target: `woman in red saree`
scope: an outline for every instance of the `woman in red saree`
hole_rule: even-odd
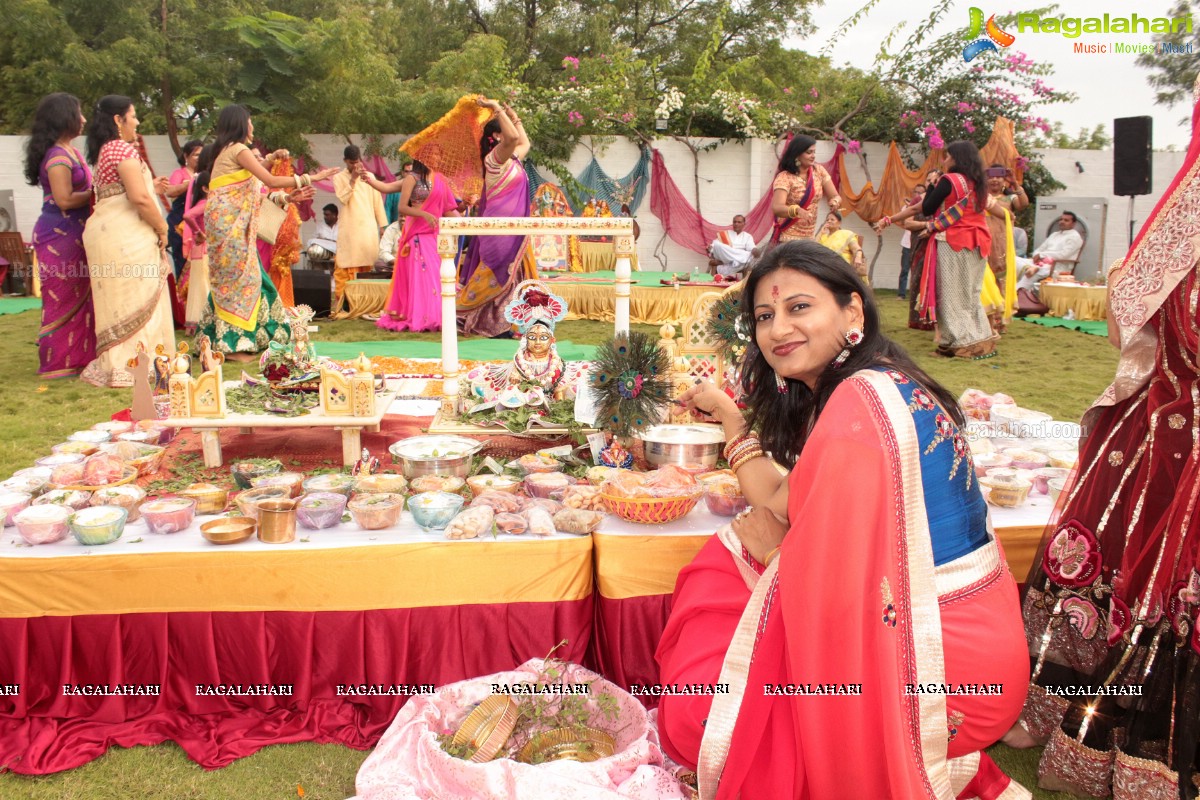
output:
[[[663,684],[726,684],[729,691],[714,695],[665,697],[659,709],[660,736],[669,756],[697,769],[701,795],[710,798],[1016,798],[1030,795],[1003,775],[982,750],[1003,735],[1020,712],[1028,673],[1016,588],[989,524],[955,400],[882,333],[871,294],[841,258],[814,243],[797,242],[776,248],[754,268],[743,290],[754,337],[742,367],[750,412],[746,419],[727,395],[704,383],[681,398],[689,407],[715,415],[727,432],[726,454],[753,509],[719,532],[680,575],[670,618],[657,653]],[[782,478],[764,451],[793,468]]]
[[[1112,795],[1122,800],[1195,797],[1200,733],[1200,550],[1200,444],[1196,438],[1200,417],[1200,316],[1198,312],[1200,239],[1195,220],[1200,203],[1200,84],[1198,80],[1191,145],[1181,169],[1142,228],[1129,253],[1109,271],[1109,336],[1122,350],[1115,379],[1085,415],[1079,461],[1047,529],[1041,555],[1028,577],[1024,606],[1033,682],[1019,728],[1010,736],[1012,744],[1046,743],[1039,770],[1039,785],[1097,797]]]
[[[829,173],[816,162],[816,140],[806,135],[796,135],[789,141],[779,162],[777,174],[772,183],[772,208],[775,220],[771,241],[775,243],[815,238],[821,197],[826,197],[830,211],[839,210],[841,201]]]

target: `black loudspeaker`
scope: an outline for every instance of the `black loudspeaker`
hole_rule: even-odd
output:
[[[1113,194],[1120,196],[1150,195],[1152,189],[1152,116],[1141,116],[1114,119],[1114,159]]]
[[[310,269],[304,270],[294,269],[292,273],[294,298],[297,305],[304,304],[310,306],[314,311],[317,317],[329,316],[332,300],[331,275],[322,269]]]

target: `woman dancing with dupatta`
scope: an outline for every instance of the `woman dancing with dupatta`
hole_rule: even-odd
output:
[[[456,199],[446,179],[415,159],[412,171],[398,181],[383,183],[369,175],[366,179],[371,186],[384,194],[400,192],[398,212],[404,220],[397,246],[396,258],[385,312],[376,323],[379,328],[395,331],[431,331],[441,329],[440,260],[437,247],[438,219],[444,216],[458,216]]]
[[[777,174],[773,182],[772,210],[776,218],[771,238],[772,244],[803,239],[815,239],[820,199],[826,196],[830,212],[840,209],[841,200],[828,172],[816,162],[816,139],[805,135],[796,135],[788,143],[779,161]]]
[[[882,333],[872,294],[839,257],[817,243],[795,242],[776,247],[752,270],[744,288],[745,321],[754,335],[743,362],[743,386],[750,411],[745,419],[733,400],[713,384],[700,384],[680,397],[687,407],[717,416],[727,436],[726,455],[752,508],[718,531],[679,577],[670,616],[656,655],[662,684],[729,684],[727,694],[664,697],[659,709],[659,737],[671,758],[697,770],[702,798],[846,798],[1016,798],[1030,795],[1002,774],[983,750],[1005,733],[1020,713],[1029,671],[1016,587],[990,526],[955,399]],[[792,469],[784,478],[765,452]]]
[[[1033,682],[1020,727],[1005,741],[1015,746],[1046,742],[1039,770],[1039,785],[1083,795],[1133,800],[1195,797],[1200,731],[1200,521],[1200,445],[1197,440],[1200,411],[1200,315],[1198,311],[1200,243],[1196,222],[1200,201],[1200,80],[1196,82],[1190,147],[1180,171],[1147,220],[1127,255],[1109,271],[1109,337],[1122,351],[1115,379],[1084,416],[1080,458],[1043,539],[1043,548],[1028,577],[1024,608]]]
[[[458,319],[464,334],[477,334],[492,337],[510,333],[511,327],[503,312],[516,285],[524,281],[527,235],[513,236],[478,236],[471,239],[460,270],[462,288],[457,298]],[[480,153],[483,159],[484,189],[479,204],[479,217],[529,217],[528,177],[522,163],[531,146],[520,119],[512,108],[484,98],[478,98],[478,104],[493,111],[494,117],[485,125],[480,144]]]
[[[272,341],[287,342],[289,333],[279,296],[260,261],[257,246],[258,212],[262,200],[261,185],[276,189],[300,189],[334,174],[339,169],[333,166],[314,175],[275,176],[269,170],[275,161],[288,156],[287,151],[275,151],[260,161],[247,145],[253,136],[253,124],[248,111],[239,104],[222,108],[217,122],[205,216],[205,228],[211,290],[198,332],[209,337],[215,350],[223,354],[252,355],[265,349]]]
[[[139,121],[131,99],[110,94],[99,101],[87,137],[88,160],[95,165],[96,206],[84,229],[83,240],[91,270],[91,285],[96,328],[96,358],[81,372],[81,379],[100,387],[120,388],[133,386],[133,376],[126,367],[142,346],[150,353],[161,345],[167,353],[174,353],[174,326],[167,281],[171,267],[165,259],[168,226],[154,195],[167,184],[165,178],[153,182],[149,169],[134,146]]]
[[[891,224],[901,222],[920,213],[935,217],[925,227],[931,238],[924,261],[918,300],[923,318],[935,322],[936,355],[974,359],[995,356],[995,337],[981,300],[991,243],[991,235],[985,216],[988,200],[987,186],[978,149],[970,141],[956,141],[947,146],[943,159],[944,175],[925,196],[921,206],[908,206],[893,216],[881,218],[873,227],[878,234]]]
[[[86,221],[91,213],[92,175],[81,154],[70,143],[80,134],[85,123],[78,99],[67,93],[54,93],[43,98],[35,112],[31,135],[26,151],[25,178],[32,185],[41,185],[44,206],[33,231],[33,241],[38,260],[42,300],[42,324],[38,334],[39,374],[46,378],[74,377],[96,356],[94,316],[90,281],[82,237]]]

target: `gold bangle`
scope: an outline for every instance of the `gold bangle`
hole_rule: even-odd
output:
[[[764,566],[769,566],[772,561],[777,557],[781,549],[781,544],[768,552],[763,563]]]

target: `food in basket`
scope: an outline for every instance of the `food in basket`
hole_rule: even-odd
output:
[[[457,514],[446,529],[446,537],[453,540],[460,539],[474,539],[491,531],[494,521],[494,512],[490,506],[481,505],[469,508]]]
[[[696,492],[698,484],[694,476],[686,470],[674,465],[665,465],[648,473],[643,485],[649,495],[663,497],[678,496]]]
[[[15,515],[14,521],[19,533],[26,543],[33,545],[54,543],[65,539],[69,532],[69,520],[73,512],[67,507],[51,505],[29,506]]]
[[[520,513],[502,512],[495,513],[494,522],[497,529],[500,533],[504,533],[517,535],[526,533],[528,529],[528,522],[525,516]]]
[[[0,518],[4,527],[13,525],[16,514],[30,506],[32,498],[29,493],[5,491],[0,493]]]
[[[170,534],[185,530],[191,525],[195,516],[196,502],[193,498],[175,497],[149,501],[142,504],[140,508],[141,513],[147,524],[151,533],[160,534]]]
[[[464,485],[464,479],[458,476],[422,475],[412,479],[410,485],[414,493],[439,492],[445,492],[452,493],[460,491]]]
[[[120,481],[124,476],[125,464],[120,457],[105,453],[101,453],[88,458],[84,464],[83,477],[83,484],[90,486],[102,486]]]
[[[146,491],[137,486],[131,484],[119,486],[103,488],[93,493],[90,501],[93,506],[102,505],[111,505],[126,508],[128,512],[127,522],[133,522],[140,518],[140,503],[146,498]]]
[[[83,483],[84,466],[81,462],[74,464],[66,464],[56,467],[52,473],[49,481],[55,486],[77,485]]]
[[[538,536],[553,536],[556,532],[552,515],[549,511],[537,506],[532,506],[523,513],[528,523],[528,532],[533,535]]]
[[[605,511],[607,507],[604,506],[599,487],[584,485],[567,486],[562,494],[561,501],[567,509],[582,509],[592,511]]]
[[[544,472],[561,471],[564,465],[555,458],[534,453],[521,456],[517,461],[518,466],[526,473],[535,473]]]
[[[606,478],[601,487],[602,492],[618,497],[640,497],[646,495],[644,485],[647,473],[637,473],[627,470],[617,470]]]
[[[92,493],[85,491],[59,489],[47,492],[33,501],[31,505],[61,505],[77,511],[89,506]]]
[[[489,505],[496,513],[516,513],[522,510],[525,502],[519,496],[505,492],[497,491],[485,491],[477,496],[470,504],[473,507],[477,505]]]
[[[356,495],[348,504],[353,519],[362,528],[368,530],[376,530],[394,526],[399,519],[404,506],[404,496],[399,494],[385,493]]]
[[[552,520],[555,527],[559,532],[574,534],[588,534],[593,532],[599,527],[605,516],[603,512],[576,508],[566,508],[554,515]]]
[[[526,493],[533,497],[549,498],[552,492],[561,490],[575,483],[574,479],[564,474],[556,472],[548,473],[531,473],[524,479],[524,486]]]

